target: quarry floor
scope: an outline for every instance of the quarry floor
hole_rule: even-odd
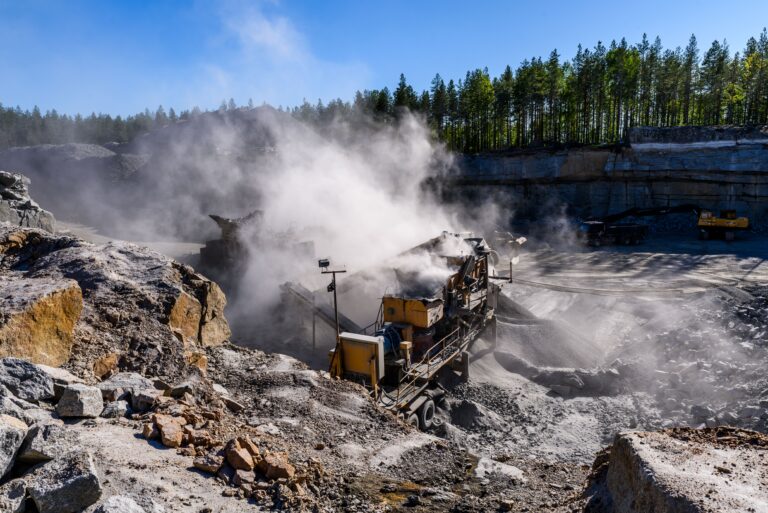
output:
[[[476,478],[455,493],[503,498],[510,511],[580,511],[579,494],[596,452],[611,443],[616,432],[678,426],[733,425],[767,432],[768,380],[763,376],[768,360],[768,237],[755,235],[735,242],[700,241],[688,236],[652,235],[643,245],[588,248],[573,244],[553,246],[533,241],[522,250],[519,263],[514,266],[512,284],[499,280],[503,294],[531,312],[536,321],[501,321],[495,342],[489,337],[477,341],[471,349],[470,382],[446,382],[449,393],[438,413],[445,422],[429,435],[464,446],[477,459],[467,462]],[[571,369],[616,370],[619,376],[615,390],[607,394],[587,390],[565,397],[519,373],[511,372],[499,355],[514,352],[538,369],[568,373]],[[391,474],[416,475],[419,446],[404,445],[392,448],[393,461],[388,463]],[[149,243],[152,248],[176,258],[187,259],[196,253],[194,243]],[[382,482],[361,478],[352,483],[362,494],[378,493]],[[444,511],[445,503],[428,499],[403,511]],[[398,510],[409,493],[407,487],[391,492],[391,509]],[[453,511],[482,511],[486,504],[466,502],[453,505]],[[99,242],[98,235],[71,224],[67,229],[82,237]],[[498,266],[500,278],[508,276],[503,258]]]

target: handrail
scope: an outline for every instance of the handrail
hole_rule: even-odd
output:
[[[426,365],[426,370],[423,369],[418,373],[414,375],[408,374],[401,380],[397,390],[396,407],[400,402],[400,394],[405,395],[405,391],[412,387],[422,377],[431,375],[432,369],[432,363],[439,359],[446,360],[444,356],[446,352],[456,350],[461,346],[460,342],[465,338],[460,335],[456,336],[460,331],[460,327],[456,329],[444,337],[430,348],[425,357],[418,363],[414,367],[422,366]],[[447,344],[437,353],[430,357],[429,352],[436,347],[444,343],[449,338],[453,339]]]

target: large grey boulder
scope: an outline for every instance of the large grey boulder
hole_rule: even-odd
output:
[[[35,365],[24,360],[9,357],[0,359],[0,383],[9,389],[15,396],[26,401],[37,402],[49,400],[54,397],[54,385],[51,377]]]
[[[7,513],[23,513],[25,510],[26,488],[26,482],[22,479],[16,479],[6,483],[0,487],[0,511]]]
[[[27,433],[28,429],[27,425],[22,421],[14,417],[6,415],[0,415],[0,477],[4,476],[13,466],[17,453],[23,442]]]
[[[101,496],[102,490],[100,481],[90,454],[85,451],[74,451],[60,458],[38,466],[28,477],[28,493],[40,513],[75,513],[97,502]]]
[[[126,394],[131,395],[144,390],[155,389],[153,382],[137,373],[129,372],[122,372],[116,374],[96,385],[100,389],[104,400],[113,401],[123,398]]]
[[[146,511],[133,500],[129,497],[123,496],[113,496],[109,498],[95,510],[95,513],[146,513]]]
[[[80,441],[78,435],[73,431],[62,425],[56,424],[37,424],[30,428],[23,445],[18,454],[18,460],[27,463],[37,463],[52,460],[75,449],[78,445]]]
[[[84,381],[80,378],[63,369],[41,364],[37,364],[37,367],[52,378],[54,385],[54,399],[58,401],[61,397],[65,388],[70,385],[80,383],[84,383]]]
[[[93,387],[82,384],[68,385],[64,390],[61,398],[56,406],[56,412],[62,417],[89,417],[94,418],[99,416],[103,409],[103,403],[101,390],[97,387]]]

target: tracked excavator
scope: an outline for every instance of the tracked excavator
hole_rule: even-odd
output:
[[[472,249],[465,254],[440,255],[448,268],[455,270],[437,290],[416,290],[383,296],[376,321],[367,333],[345,331],[338,335],[336,345],[330,352],[330,372],[332,376],[356,382],[364,386],[381,406],[392,411],[412,425],[424,430],[428,429],[438,422],[435,416],[435,402],[442,398],[444,391],[437,382],[438,375],[445,369],[451,369],[467,377],[469,370],[469,345],[491,326],[495,335],[495,311],[499,287],[489,280],[491,249],[483,238],[465,237],[463,247]],[[454,234],[444,234],[418,247],[426,250],[446,247],[442,243],[449,237],[460,237]]]
[[[597,246],[614,244],[625,245],[632,245],[637,244],[645,240],[648,234],[648,225],[632,222],[622,222],[622,219],[682,213],[691,213],[697,216],[697,227],[699,238],[705,240],[712,238],[722,238],[729,242],[735,239],[736,232],[749,229],[749,219],[745,217],[739,217],[735,210],[723,210],[718,217],[713,211],[705,209],[693,204],[684,204],[670,207],[634,208],[599,218],[589,219],[581,222],[579,229],[579,235],[585,243],[591,246]]]

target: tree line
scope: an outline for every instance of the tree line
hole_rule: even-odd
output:
[[[732,53],[726,41],[715,41],[702,53],[693,34],[685,48],[665,49],[657,36],[652,43],[645,35],[639,43],[631,45],[624,39],[606,46],[599,42],[592,49],[579,46],[573,59],[564,61],[555,49],[545,60],[540,57],[527,59],[514,69],[508,65],[498,77],[491,77],[487,69],[469,70],[462,79],[446,81],[437,73],[429,89],[418,93],[402,74],[394,91],[384,88],[357,92],[351,102],[336,99],[326,104],[320,101],[286,109],[296,118],[320,124],[339,119],[370,119],[382,123],[396,123],[406,110],[423,115],[435,136],[453,150],[467,153],[544,146],[614,144],[625,140],[627,129],[634,126],[737,125],[768,124],[768,34],[764,28],[758,37],[750,37],[742,51]],[[201,114],[198,107],[178,115],[171,109],[166,113],[163,107],[124,118],[100,114],[87,117],[61,115],[56,112],[25,111],[0,105],[0,147],[46,143],[127,141],[139,134],[166,124]],[[230,111],[238,108],[231,99],[218,110]]]

